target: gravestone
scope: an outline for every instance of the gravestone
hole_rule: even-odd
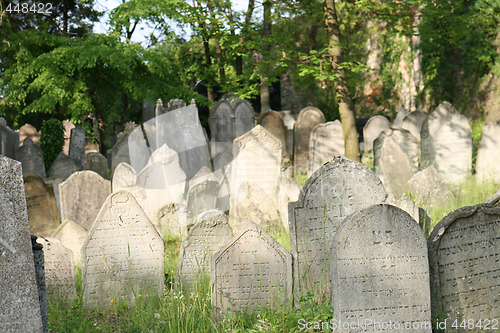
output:
[[[196,286],[202,286],[205,281],[209,281],[210,277],[210,267],[213,254],[233,238],[232,228],[228,225],[228,220],[224,213],[218,210],[208,210],[198,215],[196,224],[191,228],[187,237],[182,241],[179,258],[178,270],[178,274],[181,286],[184,291],[189,291]]]
[[[278,191],[282,150],[281,142],[263,127],[258,125],[249,132],[235,139],[234,144],[233,156],[237,156],[232,164],[230,189],[232,196],[232,200],[230,212],[230,222],[234,229],[238,229],[238,227],[245,224],[252,218],[261,223],[268,223],[278,220],[277,203],[276,199]],[[260,217],[258,221],[254,219]]]
[[[121,191],[109,195],[101,209],[83,247],[82,259],[83,263],[82,274],[83,292],[83,300],[85,305],[95,308],[107,308],[114,302],[123,300],[133,305],[137,296],[162,295],[164,284],[164,247],[163,240],[132,195],[125,191]]]
[[[392,128],[381,132],[373,143],[373,153],[375,158],[376,153],[380,154],[380,149],[382,148],[384,140],[387,138],[391,138],[394,143],[398,145],[401,150],[407,157],[412,173],[418,172],[420,153],[419,141],[408,131],[402,129]],[[375,165],[377,161],[374,158],[374,165]]]
[[[294,161],[295,173],[301,173],[306,174],[308,170],[309,147],[310,139],[310,135],[315,126],[325,122],[325,116],[318,108],[310,106],[301,110],[297,118],[297,120],[294,126]]]
[[[187,210],[190,218],[194,218],[204,211],[215,209],[219,190],[219,183],[217,178],[207,167],[203,167],[189,182],[189,189],[187,195]]]
[[[404,119],[410,113],[407,113],[404,107],[400,106],[398,109],[398,111],[395,118],[393,122],[393,125],[396,127],[401,127]]]
[[[109,179],[109,171],[108,162],[107,158],[103,155],[97,152],[89,152],[85,154],[85,158],[83,164],[83,169],[93,171],[95,172],[105,179]]]
[[[294,126],[296,121],[294,117],[292,116],[290,111],[280,111],[283,116],[283,121],[285,126],[287,130],[287,142],[286,146],[288,150],[288,154],[289,158],[293,158],[294,138]]]
[[[496,319],[497,329],[500,316],[500,254],[498,250],[500,246],[500,208],[482,204],[470,207],[463,207],[452,212],[442,219],[435,227],[428,240],[433,314],[434,320],[440,314],[448,316],[448,323],[458,319],[459,326],[463,319],[467,323],[471,321],[478,323],[481,319],[485,325],[487,319],[491,328]]]
[[[155,101],[151,100],[144,99],[142,105],[142,122],[144,123],[150,120],[155,117],[155,111],[154,102]]]
[[[339,120],[335,120],[334,122],[322,123],[315,126],[311,133],[309,147],[309,159],[308,176],[310,177],[321,165],[330,160],[336,155],[345,155],[345,150],[342,126]]]
[[[251,313],[255,310],[258,311],[262,308],[277,308],[288,304],[292,299],[292,259],[290,254],[268,234],[256,225],[250,222],[243,231],[236,236],[226,245],[213,255],[211,283],[212,293],[212,304],[217,315],[224,314],[230,311],[240,311]]]
[[[71,121],[67,120],[63,120],[64,132],[64,142],[63,151],[62,151],[65,155],[69,155],[70,141],[72,128],[73,130],[75,127],[75,126]]]
[[[79,224],[87,230],[90,230],[101,207],[107,197],[111,192],[111,185],[109,180],[106,180],[93,171],[82,171],[73,174],[65,181],[59,185],[61,209],[61,220],[65,221],[67,219]]]
[[[363,153],[362,162],[365,164],[373,164],[373,143],[381,133],[390,128],[390,124],[389,120],[385,117],[379,115],[372,117],[368,120],[363,129],[364,155]]]
[[[57,157],[51,166],[48,173],[50,178],[58,178],[64,181],[74,173],[83,170],[83,165],[79,161],[72,158],[68,156],[61,152]]]
[[[117,192],[121,190],[127,190],[131,187],[135,186],[137,183],[137,176],[136,172],[133,167],[129,164],[122,162],[117,166],[113,175],[112,182],[112,191]]]
[[[479,181],[493,181],[499,184],[500,180],[500,158],[498,152],[500,149],[500,121],[493,123],[487,123],[482,126],[482,136],[477,155],[476,168],[476,176]]]
[[[5,119],[0,117],[0,155],[2,155],[14,159],[16,158],[16,152],[19,146],[19,134],[14,131],[9,127],[7,125]]]
[[[233,157],[232,153],[224,151],[214,156],[213,161],[214,175],[218,178],[219,184],[219,191],[217,197],[216,208],[224,212],[228,212],[230,209],[231,196],[230,195],[230,187],[231,173]]]
[[[45,171],[45,167],[42,149],[38,146],[33,143],[30,137],[27,137],[24,141],[23,146],[19,148],[16,154],[16,159],[22,163],[23,174],[33,174],[38,176],[42,178],[46,177]]]
[[[35,332],[39,333],[43,331],[40,304],[38,298],[37,287],[35,275],[34,260],[31,243],[22,175],[21,163],[0,155],[0,282],[0,320],[3,332],[13,333],[22,332]]]
[[[302,188],[298,202],[289,202],[289,210],[290,244],[294,261],[295,300],[308,293],[313,294],[317,299],[328,300],[331,296],[331,284],[329,270],[329,253],[337,228],[340,227],[344,218],[358,210],[375,204],[384,202],[386,195],[383,185],[374,172],[367,167],[360,163],[352,161],[342,156],[336,156],[329,162],[321,167],[313,174]]]
[[[34,235],[48,237],[60,226],[60,220],[57,208],[56,200],[52,186],[45,184],[41,178],[35,175],[24,175],[24,183],[27,207],[30,229],[30,233]]]
[[[337,231],[331,252],[331,270],[333,289],[333,321],[337,323],[354,323],[348,328],[344,328],[343,332],[404,331],[408,329],[415,332],[432,332],[430,291],[429,286],[429,267],[425,237],[421,229],[408,214],[399,208],[385,204],[379,204],[360,210],[346,218]]]
[[[62,300],[67,301],[73,300],[76,296],[75,266],[73,260],[73,252],[69,249],[63,246],[60,240],[52,237],[38,237],[37,242],[43,245],[44,259],[45,274],[47,293],[58,297]]]
[[[171,99],[167,104],[167,112],[177,109],[181,108],[186,107],[186,103],[181,99]]]
[[[275,111],[268,111],[261,114],[257,120],[257,124],[263,127],[280,140],[283,148],[282,151],[282,158],[289,158],[289,149],[287,146],[287,129],[284,124],[283,120],[280,113]]]
[[[436,170],[433,166],[430,166],[416,174],[408,181],[410,192],[416,200],[417,203],[423,207],[429,208],[445,203],[453,198],[453,194],[446,184],[442,181]]]
[[[155,227],[162,236],[167,235],[184,238],[188,233],[189,228],[194,224],[193,220],[188,218],[188,214],[186,206],[182,203],[175,204],[171,203],[172,204],[167,204],[156,211],[152,216],[151,221]]]
[[[41,134],[41,133],[37,131],[35,127],[29,124],[26,124],[19,128],[19,136],[20,146],[23,146],[24,140],[29,137],[35,145],[39,146],[39,142]]]
[[[422,125],[424,121],[427,117],[427,113],[426,113],[419,111],[415,111],[410,113],[403,119],[402,125],[401,123],[401,128],[409,131],[417,140],[419,143],[421,140],[420,135],[422,127]]]
[[[423,123],[421,133],[421,142],[422,160],[424,165],[434,165],[441,178],[447,183],[456,184],[462,181],[471,174],[472,162],[472,131],[467,118],[459,113],[449,102],[443,102],[427,117]]]
[[[279,184],[278,200],[278,210],[282,224],[289,233],[288,204],[290,202],[294,202],[299,199],[300,191],[300,187],[295,180],[293,176],[293,167],[288,167],[285,171],[281,172],[281,176]]]
[[[70,220],[65,220],[54,232],[52,237],[56,238],[60,240],[62,245],[67,248],[71,250],[73,254],[74,265],[77,266],[81,264],[81,255],[82,249],[88,233],[82,226]]]
[[[82,164],[83,164],[85,157],[85,130],[81,127],[76,127],[71,130],[69,152],[68,156],[77,160]]]
[[[120,163],[124,162],[130,165],[131,162],[129,149],[128,144],[128,140],[130,133],[120,139],[113,147],[111,151],[111,173],[113,174],[116,168]],[[109,153],[108,156],[109,158]]]
[[[130,161],[130,165],[137,171],[135,172],[140,172],[146,165],[153,150],[151,146],[148,146],[148,143],[145,138],[145,131],[146,125],[141,126],[137,126],[128,136],[128,149]],[[128,163],[126,160],[121,161]]]

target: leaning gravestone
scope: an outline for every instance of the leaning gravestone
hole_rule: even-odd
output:
[[[0,117],[0,155],[2,155],[14,159],[16,158],[16,152],[19,146],[19,134],[17,133],[7,126],[5,119]]]
[[[421,142],[422,160],[425,165],[434,165],[438,173],[445,182],[455,184],[461,182],[471,174],[472,162],[472,130],[466,117],[462,115],[448,102],[442,102],[426,119],[423,123],[421,133]]]
[[[60,223],[59,214],[57,208],[56,200],[52,186],[45,184],[41,178],[35,175],[24,175],[24,183],[28,215],[31,234],[45,237],[49,236],[59,227]]]
[[[429,286],[429,266],[427,253],[426,240],[422,231],[412,217],[399,208],[384,203],[360,210],[346,218],[336,233],[331,252],[331,270],[333,289],[333,304],[334,312],[333,321],[337,323],[355,323],[341,332],[401,331],[410,330],[416,332],[432,332],[431,315],[431,302]]]
[[[325,116],[318,108],[310,106],[301,110],[294,125],[294,161],[295,173],[301,173],[306,174],[308,170],[309,146],[311,133],[315,126],[325,122]]]
[[[418,141],[419,143],[421,140],[420,135],[422,127],[422,125],[424,121],[427,117],[427,113],[426,113],[419,111],[415,111],[410,113],[403,119],[402,125],[401,123],[401,128],[409,131]]]
[[[101,209],[92,228],[89,233],[83,249],[82,259],[83,300],[86,306],[102,308],[108,307],[114,302],[123,300],[133,305],[137,296],[159,295],[163,292],[164,284],[164,247],[163,240],[131,194],[125,191],[110,194]]]
[[[500,180],[500,154],[497,153],[500,149],[500,121],[493,123],[487,123],[482,126],[482,135],[480,144],[477,155],[476,170],[476,177],[481,181],[494,181],[499,184]]]
[[[54,295],[59,297],[63,300],[68,301],[73,300],[76,296],[75,268],[73,260],[73,252],[69,249],[63,246],[60,240],[52,237],[38,237],[37,242],[43,245],[45,274],[47,290],[48,294]]]
[[[96,152],[87,152],[85,156],[83,164],[83,169],[93,171],[95,172],[105,179],[109,179],[109,174],[108,159],[100,153]]]
[[[71,130],[70,141],[69,152],[68,156],[77,160],[82,164],[83,164],[85,156],[85,130],[81,127],[76,127]]]
[[[38,176],[42,178],[46,177],[45,171],[45,167],[42,149],[34,144],[29,136],[24,141],[23,146],[19,148],[16,154],[16,159],[22,163],[23,174],[33,174]]]
[[[390,124],[389,120],[385,117],[378,115],[369,119],[363,129],[364,151],[362,162],[365,164],[373,163],[373,143],[381,133],[390,128]]]
[[[298,201],[289,203],[289,212],[290,244],[294,261],[295,300],[310,293],[319,299],[326,300],[331,297],[331,284],[329,270],[329,254],[337,228],[340,227],[344,218],[358,210],[375,204],[384,202],[386,195],[383,185],[374,172],[367,167],[360,163],[352,161],[342,156],[336,156],[329,162],[318,169],[309,179],[302,189]]]
[[[67,248],[71,250],[73,254],[73,258],[75,266],[81,265],[81,255],[82,249],[88,233],[82,226],[70,220],[66,220],[53,233],[52,237],[56,238],[60,240],[62,245]]]
[[[201,286],[204,281],[208,281],[210,277],[210,266],[213,254],[233,238],[232,228],[228,225],[228,220],[224,213],[218,210],[209,210],[198,215],[196,224],[191,228],[187,237],[182,241],[179,258],[178,271],[181,286],[183,290],[188,291],[197,286]]]
[[[219,183],[217,178],[207,167],[203,167],[195,176],[194,178],[189,181],[189,188],[186,201],[187,203],[187,210],[190,218],[195,218],[202,212],[216,208],[217,197],[219,189]]]
[[[495,325],[497,330],[500,319],[500,254],[498,250],[500,246],[500,208],[483,204],[470,207],[463,207],[452,212],[442,219],[435,227],[428,240],[431,281],[431,290],[434,320],[439,315],[446,315],[449,324],[458,319],[458,327],[465,321],[466,325],[470,322],[478,323],[482,321],[483,329],[487,323],[491,329]]]
[[[106,180],[93,171],[82,171],[73,174],[64,182],[59,185],[61,208],[61,220],[65,221],[68,219],[79,224],[87,230],[90,230],[99,211],[106,198],[111,192],[111,185],[109,180]]]
[[[79,161],[72,158],[68,156],[61,152],[57,157],[50,168],[48,173],[50,178],[58,178],[64,181],[74,173],[83,170],[83,165]]]
[[[288,158],[288,152],[289,150],[287,146],[287,129],[284,124],[283,119],[279,112],[273,111],[268,111],[261,114],[257,120],[257,124],[263,127],[280,140],[283,148],[282,151],[283,158]]]
[[[33,255],[31,243],[25,197],[23,186],[21,163],[0,155],[0,282],[0,321],[2,326],[1,330],[8,333],[29,332],[43,332],[40,304],[38,298]]]
[[[224,314],[230,311],[243,311],[249,313],[262,308],[276,308],[288,304],[292,299],[292,259],[290,253],[285,249],[263,230],[256,225],[250,222],[242,232],[235,237],[226,245],[213,255],[211,283],[212,293],[212,304],[217,315]]]
[[[231,186],[232,202],[230,215],[231,217],[230,222],[235,229],[249,221],[254,214],[261,215],[260,223],[268,223],[272,220],[277,221],[278,219],[277,202],[276,198],[278,193],[282,150],[281,142],[263,127],[259,125],[249,132],[235,139],[233,154],[237,158],[232,162],[231,179]]]
[[[309,177],[324,163],[330,160],[336,155],[345,155],[345,150],[342,126],[339,120],[336,120],[332,122],[318,124],[311,132],[309,147],[309,160],[308,175]]]

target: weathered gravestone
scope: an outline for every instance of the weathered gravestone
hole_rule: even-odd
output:
[[[182,241],[179,258],[178,271],[179,281],[183,290],[188,291],[197,286],[202,286],[205,281],[209,281],[210,277],[210,267],[213,254],[233,238],[233,232],[224,213],[218,210],[209,210],[198,215],[196,224],[190,229],[187,237]]]
[[[295,173],[301,173],[306,174],[308,170],[309,147],[310,139],[310,135],[314,127],[319,124],[325,122],[325,116],[318,108],[310,106],[301,110],[294,125],[294,161]]]
[[[431,315],[431,304],[429,284],[429,267],[425,235],[413,219],[401,209],[391,205],[379,204],[360,210],[346,218],[336,233],[331,252],[331,270],[333,289],[333,322],[352,324],[341,332],[409,331],[416,332],[432,332]]]
[[[46,177],[45,171],[45,167],[42,149],[36,145],[32,142],[31,138],[27,137],[24,141],[23,146],[19,148],[16,154],[16,159],[22,163],[23,174],[33,174],[38,176],[42,178]]]
[[[24,183],[28,215],[31,234],[46,237],[51,235],[60,225],[60,220],[57,208],[56,200],[52,186],[45,184],[41,178],[35,175],[24,175]]]
[[[331,296],[331,282],[329,268],[330,249],[337,229],[342,223],[345,217],[360,209],[385,201],[386,195],[383,185],[374,172],[367,167],[360,163],[352,161],[342,156],[336,156],[329,162],[316,171],[302,188],[298,202],[289,202],[289,212],[290,244],[294,261],[294,279],[295,283],[294,292],[296,300],[309,293],[314,295],[319,299],[328,300]]]
[[[167,112],[177,109],[181,108],[186,107],[186,103],[181,99],[171,99],[167,104]]]
[[[231,188],[232,200],[230,214],[230,222],[235,230],[252,220],[261,224],[267,224],[273,221],[278,221],[277,201],[282,151],[281,142],[259,124],[249,132],[235,139],[233,154],[237,158],[232,162],[231,179]]]
[[[363,155],[362,162],[365,164],[369,164],[373,163],[373,143],[382,132],[390,128],[390,124],[389,120],[385,117],[378,115],[369,119],[363,129],[364,154]]]
[[[61,123],[63,123],[64,129],[64,142],[63,151],[62,151],[65,155],[69,155],[70,141],[72,128],[73,130],[75,127],[75,126],[72,122],[68,120],[65,120]]]
[[[19,136],[20,146],[23,146],[24,140],[29,137],[35,145],[39,146],[39,142],[41,134],[41,133],[37,131],[35,127],[29,124],[26,124],[19,128]]]
[[[73,174],[65,181],[59,185],[61,209],[61,220],[64,221],[68,219],[79,224],[87,230],[90,230],[100,209],[106,198],[111,192],[111,185],[109,180],[106,180],[93,171],[82,171]]]
[[[43,245],[45,274],[47,293],[53,295],[58,296],[62,300],[68,301],[73,300],[76,296],[75,268],[73,260],[73,252],[69,249],[63,246],[60,240],[52,237],[38,237],[37,242]]]
[[[434,207],[435,205],[439,205],[448,201],[453,197],[453,194],[445,183],[440,178],[434,166],[430,166],[425,169],[417,173],[408,181],[410,192],[416,200],[416,202],[426,208]]]
[[[207,167],[203,167],[195,176],[194,178],[189,181],[189,189],[187,195],[187,210],[190,218],[195,218],[201,213],[208,210],[215,209],[219,190],[219,182],[217,178]]]
[[[85,130],[81,127],[76,127],[71,130],[69,152],[68,156],[77,160],[82,164],[83,164],[85,157]]]
[[[60,240],[62,245],[72,251],[74,264],[75,266],[79,266],[81,263],[81,255],[82,249],[88,233],[82,226],[70,220],[65,220],[54,232],[52,237],[56,238]]]
[[[89,233],[83,249],[82,257],[83,263],[82,273],[83,289],[83,301],[87,306],[103,308],[110,306],[114,302],[123,300],[133,305],[137,296],[159,295],[163,292],[164,282],[164,247],[163,240],[132,195],[125,191],[110,194],[101,209],[95,223]]]
[[[480,144],[477,155],[476,170],[476,177],[481,181],[494,181],[499,184],[500,180],[500,154],[498,153],[500,150],[500,121],[493,123],[487,123],[482,126],[482,135]]]
[[[109,179],[109,172],[108,161],[106,157],[101,154],[97,152],[87,152],[85,156],[83,164],[83,169],[93,171],[95,172],[105,179]]]
[[[263,127],[280,140],[283,148],[282,151],[282,158],[288,158],[289,156],[288,152],[289,152],[287,137],[287,128],[285,127],[283,119],[280,113],[275,111],[268,111],[263,113],[259,116],[257,120],[257,124]]]
[[[466,323],[470,320],[477,324],[482,319],[484,325],[489,321],[491,328],[495,319],[498,328],[500,317],[500,251],[500,208],[486,204],[482,204],[470,207],[463,207],[452,212],[442,219],[435,227],[428,240],[431,281],[431,293],[434,319],[442,315],[446,315],[449,323],[458,319],[459,326],[463,319]]]
[[[424,165],[434,165],[438,173],[445,182],[455,184],[462,181],[471,174],[472,162],[472,131],[467,118],[459,113],[449,102],[443,102],[427,117],[423,123],[421,133],[421,144],[422,160]]]
[[[29,332],[43,332],[42,321],[35,277],[34,261],[31,243],[25,197],[23,186],[21,163],[0,155],[0,282],[0,322],[2,326],[1,330],[8,333]]]
[[[79,161],[72,158],[68,156],[61,152],[51,166],[48,173],[50,177],[55,179],[58,178],[64,181],[74,173],[83,170],[83,165]]]
[[[308,176],[310,177],[321,165],[330,160],[336,155],[345,155],[345,150],[342,126],[339,120],[335,120],[334,122],[322,123],[315,126],[311,133],[309,147],[309,159]]]
[[[211,280],[212,296],[212,305],[215,309],[216,315],[220,316],[230,311],[243,311],[249,313],[262,308],[276,308],[288,304],[292,299],[292,259],[290,253],[285,249],[263,230],[256,225],[250,222],[243,231],[236,236],[226,245],[213,255]]]
[[[392,128],[384,131],[380,133],[378,137],[374,140],[373,145],[373,149],[374,157],[379,153],[381,148],[383,145],[386,138],[390,138],[394,143],[398,145],[400,149],[407,157],[412,173],[418,172],[420,153],[419,141],[408,131],[402,129]],[[377,161],[375,158],[374,165],[376,165]]]
[[[409,131],[418,141],[419,143],[421,140],[420,135],[422,127],[422,125],[424,121],[427,117],[427,113],[426,113],[419,111],[415,111],[410,113],[403,119],[402,125],[401,123],[401,128]]]
[[[19,146],[19,134],[14,131],[9,127],[7,125],[5,119],[0,117],[0,155],[2,155],[14,159],[16,158],[16,152]]]

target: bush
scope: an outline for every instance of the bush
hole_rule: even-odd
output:
[[[51,119],[44,121],[41,128],[40,146],[43,151],[45,166],[46,170],[48,170],[63,148],[64,142],[64,127],[61,121],[57,119],[51,118]]]

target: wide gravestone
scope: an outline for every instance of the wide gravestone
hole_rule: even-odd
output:
[[[310,138],[309,149],[309,160],[308,175],[309,177],[323,164],[328,161],[336,155],[345,155],[345,150],[342,126],[339,120],[334,120],[336,121],[319,124],[312,130]]]
[[[435,227],[428,240],[431,281],[431,292],[434,318],[445,313],[448,317],[448,323],[458,319],[459,326],[463,319],[467,323],[471,321],[477,323],[481,320],[485,326],[488,320],[490,329],[495,321],[498,329],[500,322],[500,208],[483,204],[470,207],[464,207],[454,211],[441,220]]]
[[[65,181],[59,185],[61,208],[61,220],[64,221],[68,219],[79,224],[87,230],[90,230],[99,211],[106,198],[111,192],[111,186],[110,181],[104,179],[96,173],[92,171],[81,171],[74,174]]]
[[[230,311],[243,311],[249,313],[265,308],[277,308],[287,304],[291,301],[292,291],[292,259],[290,254],[268,234],[250,221],[246,226],[245,230],[232,239],[229,243],[213,255],[211,283],[212,293],[212,304],[217,315],[221,315]]]
[[[211,271],[210,267],[213,254],[233,238],[233,232],[224,213],[218,210],[209,210],[198,215],[196,224],[190,230],[188,235],[182,242],[179,258],[178,271],[181,286],[183,290],[188,291],[197,285],[202,286],[204,282],[209,280]]]
[[[189,181],[189,188],[186,201],[187,203],[187,210],[190,218],[194,218],[203,212],[211,209],[215,209],[219,190],[219,182],[217,178],[207,167],[203,167],[195,176],[194,178]]]
[[[423,123],[421,133],[421,142],[422,160],[425,165],[434,165],[440,176],[445,182],[455,184],[462,181],[471,174],[472,162],[472,131],[467,118],[459,113],[449,102],[443,102],[438,106],[436,110],[429,115]]]
[[[74,173],[83,170],[83,165],[79,161],[72,158],[68,156],[61,152],[57,157],[50,168],[48,173],[50,178],[58,178],[64,181]]]
[[[109,196],[100,211],[95,223],[89,233],[82,254],[83,266],[82,270],[83,290],[83,301],[87,306],[105,308],[120,300],[133,304],[137,296],[159,295],[163,292],[164,270],[164,247],[163,240],[131,194],[125,191],[120,191]]]
[[[268,111],[261,114],[257,120],[257,124],[262,126],[280,140],[283,148],[282,151],[283,158],[288,158],[288,152],[289,150],[287,146],[287,128],[285,127],[283,119],[280,113],[275,111]]]
[[[301,110],[297,118],[297,120],[294,126],[294,161],[295,173],[301,173],[306,174],[308,170],[309,149],[310,137],[312,131],[316,125],[325,122],[325,115],[317,108],[310,106]]]
[[[269,223],[270,219],[278,220],[277,203],[277,197],[279,182],[282,151],[281,142],[261,126],[260,125],[235,140],[233,154],[237,158],[232,162],[231,179],[231,192],[233,201],[231,207],[231,222],[233,226],[242,225],[251,220],[250,217],[252,212],[256,211],[267,217],[263,219]]]
[[[83,164],[83,169],[93,171],[95,172],[105,179],[109,179],[109,166],[108,168],[109,163],[107,158],[101,154],[97,152],[90,152],[85,154],[85,158]]]
[[[42,178],[46,177],[45,171],[45,167],[42,149],[34,144],[31,138],[27,137],[24,141],[23,146],[19,148],[16,154],[16,159],[22,163],[23,174],[33,174],[38,176]]]
[[[497,122],[484,124],[482,128],[482,135],[480,145],[478,150],[476,168],[476,177],[481,181],[495,181],[496,183],[500,182],[500,154],[498,153],[500,150],[500,121]]]
[[[400,208],[385,204],[380,204],[358,211],[345,219],[336,234],[331,252],[331,270],[333,290],[334,323],[352,323],[348,330],[344,327],[343,332],[372,332],[379,331],[400,332],[404,331],[419,332],[431,332],[431,305],[429,283],[429,268],[425,235],[413,218]]]
[[[32,250],[22,175],[21,163],[0,155],[0,282],[0,315],[1,331],[9,333],[28,332],[42,333],[43,329],[35,275],[34,260]]]
[[[31,234],[39,236],[49,236],[60,226],[60,220],[53,188],[51,185],[45,184],[41,178],[35,175],[24,175],[24,183],[28,215]]]
[[[290,244],[294,261],[294,278],[295,284],[294,291],[296,300],[310,293],[324,300],[329,299],[331,294],[331,283],[329,269],[329,254],[337,228],[341,225],[345,217],[360,209],[385,201],[386,195],[384,187],[374,172],[367,167],[360,163],[352,161],[342,156],[336,156],[329,162],[318,169],[309,179],[302,189],[298,201],[289,203],[289,212]]]

